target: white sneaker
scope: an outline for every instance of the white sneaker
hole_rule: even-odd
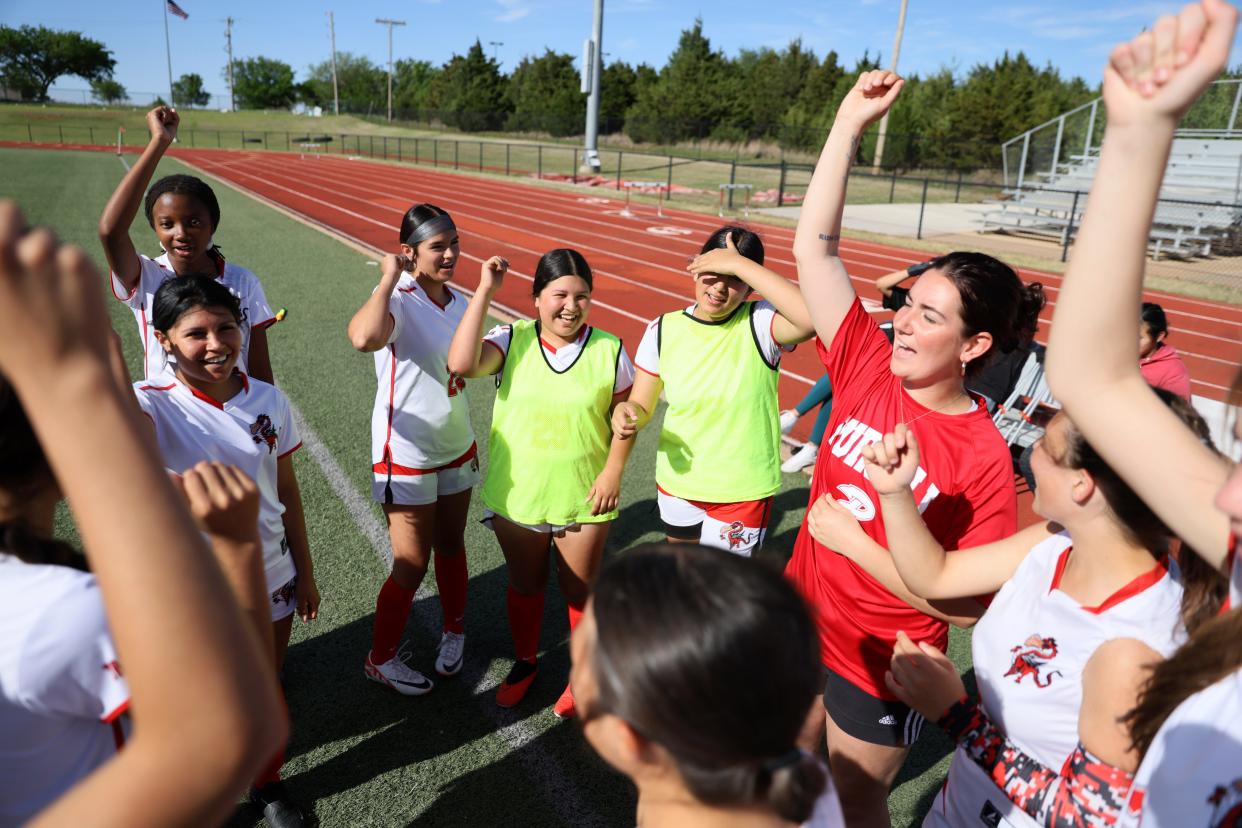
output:
[[[819,447],[816,443],[807,442],[793,453],[780,467],[783,473],[794,473],[813,465],[816,461]]]
[[[799,418],[799,416],[796,410],[787,410],[781,412],[779,417],[780,433],[784,435],[789,434]]]
[[[460,672],[463,663],[465,635],[444,631],[438,647],[438,654],[435,665],[435,669],[439,675],[447,677],[453,676]]]
[[[406,662],[411,655],[407,650],[401,650],[390,660],[377,665],[372,660],[371,653],[368,653],[364,668],[366,676],[372,680],[387,685],[399,693],[410,696],[418,696],[430,692],[433,688],[434,684],[419,672],[410,668]]]

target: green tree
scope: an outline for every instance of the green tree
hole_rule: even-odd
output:
[[[509,95],[513,109],[506,122],[506,129],[521,131],[543,131],[557,137],[582,134],[585,121],[586,97],[580,90],[580,79],[573,56],[548,50],[538,58],[524,57],[511,75]]]
[[[606,134],[620,131],[624,122],[625,113],[634,102],[637,79],[637,71],[622,61],[617,60],[603,68],[601,76],[600,103],[600,132]]]
[[[408,118],[421,119],[421,113],[437,108],[437,103],[432,96],[436,80],[441,72],[440,68],[425,60],[397,60],[394,65],[394,106],[399,110],[408,113]]]
[[[633,140],[671,143],[691,137],[701,137],[714,125],[725,119],[729,105],[725,97],[728,65],[722,53],[712,50],[710,42],[702,33],[702,19],[696,19],[693,27],[682,32],[677,46],[654,84],[638,86],[635,103],[627,110],[625,131]]]
[[[51,30],[45,27],[24,25],[18,28],[0,25],[0,81],[5,86],[18,92],[24,100],[48,100],[47,90],[59,76],[74,75],[89,80],[110,78],[116,64],[110,52],[102,43],[85,37],[79,32]]]
[[[463,56],[454,54],[433,81],[429,93],[442,113],[443,122],[465,131],[498,130],[503,126],[510,108],[506,81],[499,71],[498,63],[484,53],[478,39]]]
[[[110,104],[125,100],[128,96],[126,89],[118,82],[109,78],[97,78],[90,81],[92,97],[105,104]]]
[[[200,107],[206,106],[210,102],[211,94],[204,89],[202,77],[195,73],[188,73],[183,75],[173,83],[171,91],[175,106]]]
[[[783,114],[781,120],[781,144],[787,147],[814,150],[822,144],[836,112],[835,95],[847,73],[840,63],[836,51],[831,51],[808,72],[803,85],[796,93],[789,108]]]
[[[234,92],[239,107],[253,109],[286,109],[293,103],[297,94],[292,67],[282,61],[259,56],[234,61],[233,68]]]
[[[366,57],[340,51],[337,55],[337,87],[342,111],[365,113],[387,108],[387,74],[385,69],[378,67]],[[334,100],[332,61],[326,60],[309,67],[304,100],[309,104],[330,108]]]

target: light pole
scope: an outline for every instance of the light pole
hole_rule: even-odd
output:
[[[337,71],[337,65],[335,43],[334,16],[332,11],[328,11],[328,15],[330,35],[332,62],[332,71],[334,98],[334,114],[339,116],[339,93]]]
[[[907,7],[907,0],[901,0],[898,22],[895,37],[890,70],[896,74],[899,55],[903,33]],[[883,153],[887,130],[889,112],[885,112],[880,122],[872,171],[876,174],[880,172],[882,163]]]
[[[230,93],[230,112],[236,111],[233,71],[232,27],[234,22],[234,18],[228,17],[226,20],[226,45],[228,56],[228,78]]]
[[[497,58],[498,48],[505,45],[504,42],[493,41],[489,41],[489,45],[493,48],[493,62],[498,62]]]
[[[589,87],[587,84],[588,78],[584,77],[584,90],[589,93],[587,108],[585,131],[585,150],[582,171],[599,172],[601,165],[598,152],[598,131],[602,61],[602,33],[604,0],[594,0],[593,34],[584,61],[584,73],[589,76]]]
[[[388,62],[388,94],[387,117],[388,122],[392,122],[392,71],[393,67],[392,54],[392,30],[394,26],[405,26],[407,22],[390,19],[383,19],[377,18],[375,22],[388,27],[388,49],[389,53]]]

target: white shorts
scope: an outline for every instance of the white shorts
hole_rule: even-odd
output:
[[[297,607],[296,592],[297,577],[295,576],[270,594],[271,621],[277,622],[287,618],[295,612]]]
[[[751,556],[763,543],[770,518],[773,497],[733,503],[714,503],[687,500],[670,494],[657,487],[657,500],[666,535],[674,540],[697,542],[702,545],[717,548],[747,557]]]
[[[567,531],[573,530],[582,525],[576,522],[566,525],[545,523],[535,524],[521,523],[503,515],[499,515],[490,509],[484,509],[484,514],[480,521],[481,524],[494,531],[493,519],[499,517],[515,525],[533,532],[552,535],[554,537],[564,537]]]
[[[377,502],[390,505],[418,506],[433,504],[440,497],[457,494],[476,486],[480,477],[476,443],[460,458],[443,466],[426,470],[412,469],[384,462],[373,464],[373,497]]]

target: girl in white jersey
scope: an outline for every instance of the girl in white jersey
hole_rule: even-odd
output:
[[[864,533],[854,517],[830,496],[818,500],[807,522],[818,538],[883,581],[894,566],[905,587],[929,601],[997,592],[972,634],[973,665],[981,699],[969,700],[955,668],[936,647],[899,634],[888,685],[898,698],[946,729],[959,746],[947,780],[924,825],[952,826],[999,819],[1010,825],[1109,825],[1096,815],[1123,802],[1137,759],[1118,720],[1130,709],[1151,664],[1170,654],[1184,637],[1183,617],[1201,619],[1219,607],[1220,592],[1203,607],[1203,597],[1222,584],[1219,575],[1205,568],[1193,569],[1201,578],[1184,590],[1177,570],[1169,562],[1167,529],[1084,441],[1064,414],[1055,416],[1031,458],[1037,482],[1034,510],[1045,519],[999,542],[946,554],[922,520],[910,489],[919,461],[918,442],[904,427],[863,451],[867,474],[880,496],[892,556]],[[1169,393],[1165,402],[1187,421],[1207,430],[1195,409]]]
[[[274,384],[265,329],[276,321],[258,279],[248,270],[226,261],[212,238],[220,224],[220,209],[213,190],[198,177],[178,174],[161,178],[142,196],[167,148],[176,137],[180,118],[175,109],[159,105],[148,113],[146,118],[151,137],[149,143],[113,193],[100,219],[99,233],[110,268],[113,295],[133,311],[143,349],[144,378],[151,380],[167,373],[169,354],[157,343],[153,326],[153,296],[165,279],[199,273],[220,280],[238,299],[241,307],[239,368],[253,378]],[[130,229],[140,205],[164,252],[154,259],[138,254],[130,237]]]
[[[406,663],[409,654],[398,651],[412,602],[434,554],[436,583],[442,605],[443,627],[434,669],[447,678],[461,671],[464,652],[464,626],[468,581],[464,534],[472,490],[479,477],[479,463],[462,378],[448,369],[448,346],[466,308],[466,300],[448,285],[460,260],[460,239],[449,213],[426,203],[412,206],[404,215],[399,232],[400,252],[383,257],[380,284],[349,323],[348,334],[356,350],[374,353],[377,387],[372,419],[372,496],[383,506],[393,551],[393,569],[378,594],[371,647],[365,663],[366,676],[408,696],[430,692],[433,683]],[[496,266],[502,260],[492,259],[485,266]]]
[[[1096,450],[1178,535],[1215,567],[1231,575],[1231,611],[1201,627],[1179,651],[1155,669],[1127,723],[1142,757],[1123,822],[1148,827],[1236,825],[1242,793],[1242,613],[1235,602],[1242,585],[1236,538],[1242,531],[1242,467],[1233,467],[1213,453],[1161,405],[1141,376],[1137,358],[1142,280],[1149,229],[1178,120],[1227,64],[1238,21],[1238,10],[1222,0],[1207,0],[1184,7],[1177,17],[1163,17],[1140,36],[1114,48],[1104,74],[1103,95],[1107,110],[1107,126],[1089,204],[1057,304],[1045,366],[1052,391]]]
[[[801,823],[809,828],[841,828],[845,825],[829,775],[818,758],[795,745],[807,717],[807,701],[819,683],[816,632],[808,611],[792,585],[774,570],[697,545],[653,544],[629,550],[602,570],[571,644],[573,664],[571,679],[579,703],[584,736],[603,759],[633,781],[638,790],[636,824],[646,826],[739,826],[774,828]]]
[[[130,386],[109,371],[101,279],[81,249],[58,247],[50,231],[28,229],[14,204],[0,202],[0,607],[0,825],[220,825],[235,806],[237,791],[288,732],[258,635],[268,627],[257,540],[257,491],[234,470],[202,467],[186,474],[185,491],[203,529],[212,535],[215,560],[161,465],[132,401]],[[55,505],[65,499],[84,543],[85,558],[52,538]],[[134,719],[132,731],[118,727],[125,714]],[[254,610],[264,610],[263,627],[255,625]],[[248,625],[239,605],[253,614]]]
[[[138,404],[154,424],[155,437],[167,467],[177,473],[207,459],[237,465],[259,486],[260,500],[259,524],[275,646],[273,679],[283,664],[295,612],[305,624],[317,617],[320,598],[315,581],[298,483],[291,456],[301,445],[288,401],[277,387],[249,377],[237,369],[241,335],[241,312],[235,296],[215,279],[196,275],[167,280],[156,292],[153,304],[154,329],[160,346],[175,359],[175,370],[154,381],[134,383]],[[264,810],[268,821],[283,826],[301,826],[301,814],[288,802],[278,775],[284,754],[278,755],[255,783],[251,799]]]

